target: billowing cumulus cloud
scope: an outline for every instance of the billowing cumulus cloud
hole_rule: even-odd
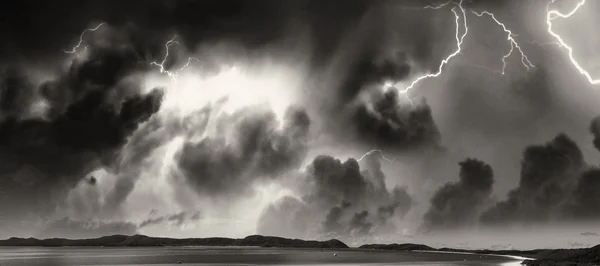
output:
[[[302,237],[338,237],[345,238],[372,234],[379,231],[393,230],[394,219],[400,220],[410,209],[412,205],[411,198],[403,187],[397,187],[390,191],[385,184],[385,178],[381,171],[378,159],[371,156],[366,158],[366,167],[362,172],[358,162],[354,159],[349,159],[343,162],[330,156],[322,155],[314,158],[303,174],[302,196],[300,198],[284,197],[266,209],[259,220],[258,231],[265,234],[279,233],[289,236]]]
[[[0,151],[3,189],[1,208],[5,213],[9,213],[13,219],[30,212],[42,215],[50,214],[63,199],[66,191],[73,187],[91,171],[98,167],[113,167],[120,150],[126,143],[128,138],[139,126],[150,118],[160,107],[163,95],[160,90],[154,90],[147,94],[139,94],[140,88],[135,85],[120,83],[126,75],[136,70],[135,56],[129,51],[99,47],[90,52],[88,59],[74,61],[70,68],[55,79],[43,83],[36,87],[29,84],[27,75],[10,72],[3,78],[2,95],[5,100],[3,116],[0,122]]]
[[[482,215],[481,219],[484,224],[505,226],[511,224],[525,225],[535,223],[543,223],[576,219],[584,213],[588,215],[596,215],[587,208],[593,208],[597,201],[594,197],[590,197],[595,188],[595,169],[586,170],[586,165],[579,147],[567,135],[561,134],[549,142],[543,145],[534,145],[525,149],[522,165],[519,187],[509,192],[507,199],[498,203]]]
[[[354,61],[348,62],[340,68],[345,72],[339,74],[340,81],[332,84],[332,88],[329,96],[334,98],[330,106],[324,108],[331,108],[330,113],[324,113],[325,118],[340,124],[339,135],[352,141],[370,146],[385,147],[397,150],[405,150],[414,148],[437,147],[441,146],[441,137],[432,115],[431,108],[425,101],[417,100],[413,104],[406,94],[399,94],[398,89],[402,89],[403,84],[396,84],[397,82],[410,80],[410,75],[413,68],[405,51],[396,51],[384,48],[386,40],[381,36],[383,29],[375,27],[380,23],[372,14],[364,19],[370,34],[369,39],[352,48],[357,50]]]
[[[600,218],[600,213],[599,209],[600,205],[600,198],[598,193],[600,192],[600,169],[596,168],[588,169],[582,174],[570,196],[571,197],[570,202],[565,205],[565,212],[574,220],[594,221]]]
[[[590,130],[594,138],[593,142],[595,147],[599,150],[600,150],[600,117],[595,117],[590,126]]]
[[[441,139],[440,134],[433,120],[430,107],[426,103],[422,103],[415,107],[411,107],[401,103],[401,100],[396,89],[391,89],[388,91],[378,96],[370,102],[363,104],[357,108],[353,121],[356,125],[358,138],[366,142],[379,147],[392,147],[400,149],[414,148],[418,147],[422,148],[428,145],[432,147],[439,147]]]
[[[466,226],[471,226],[477,223],[478,217],[483,208],[487,206],[490,202],[490,197],[492,190],[492,186],[494,182],[492,169],[489,165],[482,161],[474,159],[467,159],[460,163],[460,178],[458,182],[450,183],[444,185],[436,192],[431,200],[431,205],[424,217],[424,225],[426,229],[459,229]]]
[[[189,234],[196,236],[211,233],[212,227],[245,228],[230,234],[257,233],[309,238],[395,236],[418,229],[447,231],[485,226],[507,227],[562,222],[598,221],[599,193],[600,119],[594,119],[587,133],[585,125],[597,112],[596,96],[564,57],[560,47],[535,45],[549,40],[544,21],[545,4],[520,1],[462,1],[467,17],[458,12],[458,23],[468,21],[469,31],[459,53],[450,60],[439,77],[419,81],[408,93],[402,91],[421,75],[438,71],[441,61],[456,49],[456,0],[438,9],[422,9],[426,5],[442,4],[446,1],[295,0],[147,1],[85,1],[61,0],[57,3],[17,3],[0,21],[0,153],[0,237],[32,234],[30,228],[46,228],[41,236],[91,237],[106,234],[132,234],[138,231],[171,234],[162,228],[181,230],[203,224]],[[472,11],[491,11],[509,28],[535,67],[522,67],[518,51],[503,59],[509,47],[504,30],[489,17],[478,18]],[[358,157],[371,149],[380,149],[386,160],[373,155]],[[577,33],[566,37],[580,52]],[[563,32],[570,22],[564,20],[556,30]],[[64,17],[64,7],[79,11]],[[97,31],[81,31],[105,22]],[[506,75],[498,74],[502,63],[506,63]],[[75,53],[65,53],[80,41]],[[518,158],[525,148],[520,166]]]
[[[272,111],[254,107],[238,110],[232,114],[223,114],[215,125],[217,134],[213,137],[205,138],[198,142],[186,142],[177,157],[177,163],[186,178],[195,189],[202,195],[215,196],[233,196],[243,194],[250,190],[255,181],[275,178],[286,171],[298,167],[302,161],[306,152],[306,143],[310,122],[308,115],[302,110],[293,108],[288,110],[282,121],[278,121],[276,116]]]

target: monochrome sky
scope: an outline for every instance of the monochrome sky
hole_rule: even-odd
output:
[[[338,238],[353,244],[379,242],[418,242],[432,245],[474,248],[580,246],[597,243],[600,227],[600,176],[600,85],[591,84],[584,74],[600,78],[597,48],[600,42],[593,29],[599,22],[600,3],[594,0],[521,1],[313,0],[256,0],[44,1],[28,0],[7,4],[0,10],[0,160],[0,239],[15,236],[86,238],[112,234],[142,234],[173,237],[240,236],[259,234],[315,239]],[[568,19],[547,14],[553,10],[566,14],[582,4]],[[557,44],[556,33],[569,47]]]

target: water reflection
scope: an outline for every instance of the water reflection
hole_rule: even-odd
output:
[[[137,265],[160,264],[164,266],[177,265],[213,265],[217,266],[230,265],[327,265],[348,266],[371,265],[389,266],[394,265],[408,265],[431,266],[443,265],[486,266],[518,266],[524,258],[517,257],[509,258],[501,256],[455,253],[411,252],[374,251],[354,249],[340,250],[259,248],[214,248],[192,247],[122,248],[76,248],[72,247],[54,248],[10,248],[0,248],[0,265],[7,266],[15,265],[52,266],[83,265],[124,265],[133,266]]]

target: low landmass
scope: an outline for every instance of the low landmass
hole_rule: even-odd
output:
[[[131,236],[123,235],[112,235],[103,237],[88,239],[73,239],[55,238],[47,239],[25,238],[17,238],[15,237],[4,240],[0,240],[0,246],[30,246],[53,247],[76,246],[134,247],[173,246],[242,246],[265,247],[304,248],[329,248],[333,249],[348,248],[346,244],[336,239],[332,239],[327,241],[310,241],[298,239],[290,239],[278,237],[254,235],[239,239],[214,237],[215,238],[189,238],[183,239],[152,237],[141,235],[135,235]]]
[[[527,260],[523,262],[523,265],[530,266],[567,266],[581,266],[600,265],[600,244],[589,248],[567,249],[546,250],[541,252],[535,256],[535,260]]]
[[[49,247],[63,247],[67,246],[78,247],[88,247],[92,246],[105,247],[145,247],[168,246],[225,246],[258,247],[303,248],[336,249],[345,249],[350,248],[340,240],[334,239],[323,241],[292,239],[269,236],[254,235],[243,238],[223,238],[219,237],[205,238],[189,238],[181,239],[171,238],[151,237],[143,235],[112,235],[103,237],[87,239],[75,239],[53,238],[48,239],[20,238],[15,237],[0,241],[0,246],[26,246]],[[423,244],[405,243],[403,244],[369,244],[360,246],[359,249],[385,250],[392,251],[418,251],[459,252],[481,254],[517,256],[531,258],[522,263],[527,266],[539,266],[562,265],[577,266],[600,265],[600,245],[589,248],[567,249],[506,250],[490,250],[486,249],[472,250],[445,248],[434,248]]]
[[[404,244],[373,244],[363,245],[358,248],[363,249],[374,249],[385,250],[408,251],[428,251],[451,252],[472,253],[479,254],[502,255],[519,256],[524,257],[535,258],[535,255],[545,250],[540,249],[538,250],[527,250],[523,251],[519,250],[491,250],[487,249],[471,250],[464,249],[444,248],[434,248],[426,245],[420,244],[406,243]]]
[[[430,251],[453,252],[460,252],[480,254],[504,255],[532,258],[521,263],[527,266],[583,266],[600,265],[600,245],[589,248],[567,249],[547,249],[525,250],[471,250],[444,248],[436,249],[425,245],[408,243],[406,244],[372,244],[360,246],[359,248],[368,249],[393,250],[402,251]]]
[[[437,249],[421,244],[415,244],[411,243],[399,244],[393,243],[395,244],[368,244],[360,246],[359,248],[364,249],[372,249],[385,250],[406,251],[434,251]]]

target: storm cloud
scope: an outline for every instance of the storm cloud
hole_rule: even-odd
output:
[[[492,169],[489,165],[482,161],[474,159],[467,159],[464,161],[460,162],[460,178],[458,182],[450,183],[444,185],[435,193],[431,200],[431,205],[424,217],[424,225],[426,229],[434,230],[439,229],[458,229],[476,224],[480,213],[491,201],[490,197],[492,190],[492,186],[494,182]]]
[[[246,108],[238,111],[230,115],[226,114],[219,118],[216,126],[218,134],[214,137],[205,138],[198,142],[186,142],[177,156],[177,163],[188,181],[201,195],[216,196],[231,196],[243,194],[249,192],[255,181],[274,179],[284,172],[298,167],[304,158],[306,151],[306,141],[310,123],[308,115],[302,110],[294,108],[288,110],[282,121],[278,121],[273,111],[256,108]]]
[[[423,227],[429,232],[488,227],[512,228],[553,223],[596,222],[599,218],[600,117],[583,127],[597,112],[597,95],[564,55],[564,47],[537,44],[552,40],[545,23],[545,4],[532,1],[505,1],[269,0],[173,1],[169,0],[95,1],[60,0],[56,2],[24,1],[0,11],[0,141],[0,236],[31,235],[31,228],[46,228],[40,236],[91,237],[106,234],[132,234],[138,231],[172,234],[161,228],[183,230],[196,224],[200,230],[189,232],[195,236],[215,232],[212,228],[223,227],[230,235],[254,233],[309,238],[400,236]],[[593,60],[578,41],[580,32],[572,31],[564,38],[577,50],[576,57]],[[520,51],[507,40],[504,26],[509,29],[532,65],[524,66]],[[503,24],[470,11],[492,11]],[[563,18],[556,29],[562,33],[572,23]],[[457,47],[456,36],[469,29],[462,45]],[[358,157],[375,148],[386,156],[370,154]],[[418,79],[439,70],[443,72],[430,78]],[[451,61],[442,61],[459,49]],[[423,8],[440,4],[440,8]]]
[[[371,102],[358,106],[352,122],[356,123],[357,137],[365,142],[378,147],[391,147],[402,150],[418,148],[427,148],[427,146],[437,148],[441,145],[441,137],[436,125],[432,117],[431,110],[427,103],[423,102],[414,107],[402,104],[396,89],[392,88],[379,96]]]
[[[484,224],[494,225],[496,224],[505,225],[513,223],[522,224],[529,224],[564,219],[561,214],[565,204],[565,200],[569,198],[575,184],[585,168],[583,156],[578,146],[567,135],[561,134],[544,145],[535,145],[526,148],[523,156],[519,187],[509,192],[507,199],[498,203],[482,215],[481,219]]]
[[[597,117],[591,122],[590,127],[590,131],[592,134],[594,138],[593,143],[595,147],[599,150],[600,150],[600,117]]]
[[[139,223],[138,228],[141,229],[148,226],[168,224],[172,224],[176,226],[181,226],[188,222],[193,222],[197,221],[202,217],[199,211],[188,213],[190,212],[182,212],[184,211],[178,213],[170,215],[151,217]]]
[[[113,167],[121,148],[126,144],[128,137],[160,108],[163,94],[159,89],[146,94],[139,94],[140,88],[134,85],[121,82],[123,78],[137,69],[135,54],[129,50],[113,49],[101,46],[90,50],[89,58],[82,60],[75,60],[71,66],[57,78],[43,83],[37,87],[28,82],[28,76],[9,70],[2,81],[3,109],[0,125],[0,151],[3,194],[1,192],[2,201],[0,209],[9,213],[15,219],[26,212],[33,212],[43,216],[53,212],[57,205],[62,202],[64,193],[72,188],[90,172],[99,167]]]
[[[385,184],[385,178],[382,174],[378,157],[369,156],[365,158],[367,166],[362,171],[358,162],[351,158],[343,162],[330,156],[321,155],[314,158],[303,174],[302,196],[300,198],[284,197],[266,209],[260,218],[258,228],[259,233],[269,234],[277,232],[288,236],[321,237],[341,237],[360,236],[383,230],[393,230],[394,219],[400,219],[412,208],[412,200],[405,188],[397,187],[390,191]]]

